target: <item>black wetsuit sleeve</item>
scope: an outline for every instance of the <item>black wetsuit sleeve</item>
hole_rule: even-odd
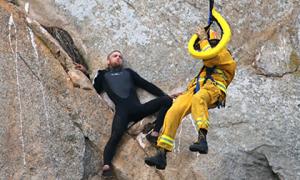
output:
[[[99,95],[101,92],[103,92],[104,88],[103,89],[104,79],[105,70],[98,70],[98,71],[93,81],[93,85]]]
[[[144,79],[140,76],[134,71],[133,70],[128,68],[127,70],[129,70],[129,71],[132,76],[134,83],[137,87],[141,88],[156,96],[165,96],[166,94],[159,88],[153,84]]]

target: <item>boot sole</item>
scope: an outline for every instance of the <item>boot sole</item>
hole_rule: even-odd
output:
[[[189,151],[195,152],[199,152],[201,154],[208,154],[208,149],[202,150],[204,149],[200,149],[193,147],[188,148],[191,150]]]
[[[166,166],[161,166],[157,165],[151,161],[147,160],[145,160],[145,163],[150,166],[154,166],[157,168],[155,169],[164,170]]]

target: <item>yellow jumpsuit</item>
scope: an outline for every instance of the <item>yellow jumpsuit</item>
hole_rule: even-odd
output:
[[[199,82],[200,86],[200,90],[194,94],[194,90],[196,87],[197,76],[188,84],[187,89],[184,93],[177,98],[171,107],[166,114],[162,130],[162,133],[159,138],[157,144],[160,147],[169,151],[172,151],[174,144],[174,139],[178,128],[183,118],[190,113],[192,114],[192,117],[196,124],[198,129],[202,128],[207,130],[209,125],[209,121],[208,108],[215,107],[217,102],[225,100],[226,94],[226,89],[232,80],[234,76],[236,67],[236,63],[233,59],[230,53],[227,49],[223,49],[217,56],[211,59],[204,60],[204,66],[209,67],[217,66],[212,75],[214,82],[212,80],[208,79],[204,85],[204,81],[206,76],[206,69],[204,68],[200,75]],[[201,49],[206,49],[211,48],[207,40],[205,40],[200,42]]]

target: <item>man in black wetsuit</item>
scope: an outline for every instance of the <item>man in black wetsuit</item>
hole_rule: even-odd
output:
[[[122,136],[127,129],[129,122],[137,122],[145,117],[157,112],[159,113],[155,122],[155,126],[151,134],[148,134],[147,139],[156,143],[158,134],[163,124],[165,114],[171,105],[172,103],[172,98],[167,95],[160,89],[153,84],[140,77],[136,72],[131,69],[122,67],[123,59],[121,52],[116,49],[107,56],[108,68],[104,70],[99,70],[93,81],[93,85],[98,93],[105,91],[108,95],[115,105],[115,113],[112,125],[112,129],[111,136],[104,149],[104,157],[103,176],[110,176],[112,173],[112,165],[111,163],[116,151],[117,146]],[[138,98],[136,90],[137,88],[141,88],[158,97],[144,104],[141,104]]]

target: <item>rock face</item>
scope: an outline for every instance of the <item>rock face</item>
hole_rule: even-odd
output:
[[[73,85],[68,75],[57,59],[56,60],[49,50],[41,40],[35,36],[32,29],[26,25],[25,17],[14,7],[2,1],[0,3],[0,12],[1,16],[0,21],[1,27],[0,57],[2,64],[0,73],[1,93],[1,114],[0,118],[1,146],[0,166],[1,166],[0,176],[5,179],[80,179],[88,174],[97,173],[100,166],[99,154],[94,154],[101,151],[102,147],[97,147],[97,142],[105,141],[107,139],[100,134],[107,134],[109,130],[101,130],[95,133],[95,129],[103,127],[110,121],[101,121],[101,119],[111,118],[111,115],[106,106],[97,96],[93,91],[87,91],[73,87]],[[95,165],[87,172],[85,164],[89,155]],[[83,106],[89,107],[87,111],[81,108]],[[87,123],[92,119],[96,124]],[[82,118],[87,114],[91,115],[87,118]],[[88,130],[92,127],[94,130]]]
[[[113,114],[106,102],[93,90],[83,74],[74,70],[71,59],[59,44],[41,25],[48,27],[58,27],[70,34],[90,70],[92,77],[98,68],[104,68],[106,54],[114,49],[120,49],[126,57],[126,63],[142,75],[164,89],[168,93],[184,88],[186,82],[196,74],[201,65],[200,61],[195,61],[186,53],[187,42],[195,27],[201,22],[206,22],[207,2],[190,0],[182,1],[111,1],[29,0],[29,6],[22,0],[11,2],[0,0],[0,58],[1,62],[0,73],[0,177],[7,179],[102,179],[99,175],[102,159],[103,148],[110,134],[111,121]],[[216,6],[230,23],[233,31],[233,37],[229,47],[238,63],[238,69],[234,80],[228,89],[227,106],[223,109],[214,109],[210,111],[211,126],[208,133],[209,155],[199,155],[189,152],[188,147],[196,138],[197,134],[190,117],[185,118],[178,130],[174,152],[168,154],[168,165],[165,171],[158,171],[143,164],[143,157],[154,154],[154,149],[146,143],[143,135],[125,135],[114,161],[116,179],[300,179],[300,136],[298,132],[300,128],[300,72],[300,4],[297,0],[281,1],[227,1],[216,2]],[[150,98],[148,94],[142,93],[143,101]],[[29,7],[29,19],[24,11],[24,7]]]

